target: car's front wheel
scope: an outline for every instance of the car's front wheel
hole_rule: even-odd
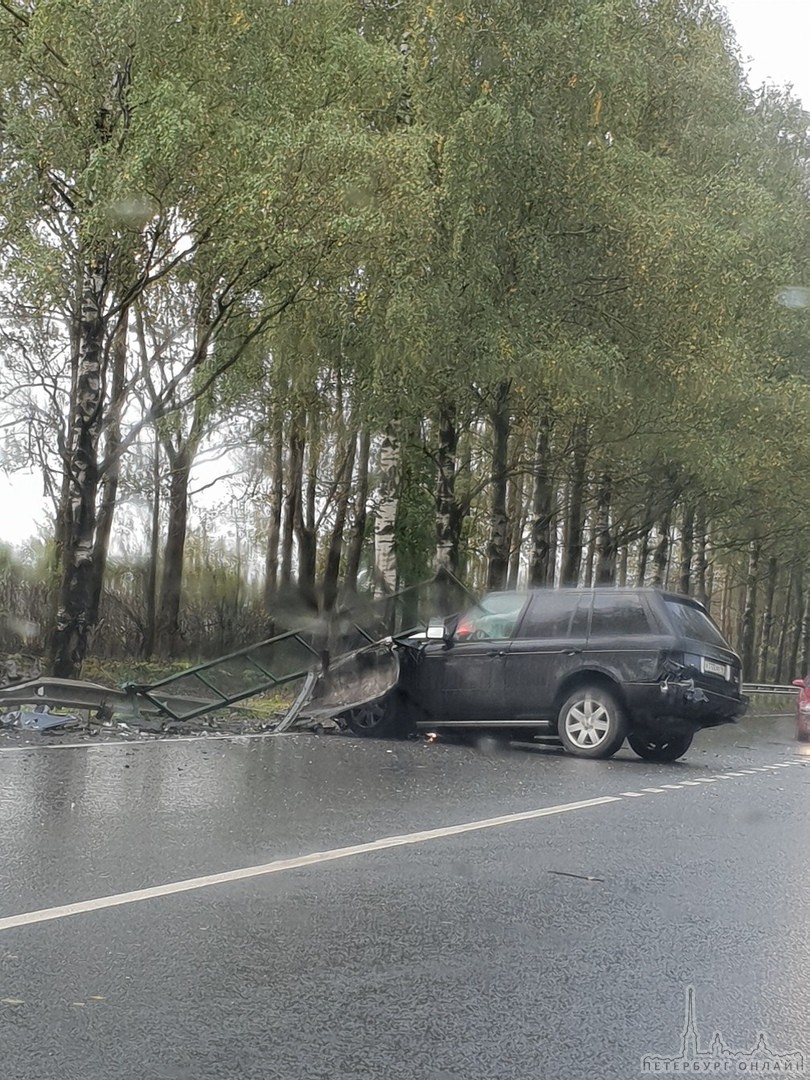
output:
[[[693,740],[693,732],[674,733],[665,735],[654,735],[636,731],[628,734],[628,742],[633,751],[640,757],[647,761],[661,763],[673,762],[683,756],[689,749]]]
[[[616,753],[624,741],[627,730],[627,719],[621,704],[610,691],[600,685],[585,685],[570,695],[562,705],[558,718],[558,734],[566,750],[576,756],[594,758],[607,758]]]
[[[343,714],[343,719],[353,733],[361,736],[382,738],[393,737],[403,734],[404,728],[393,693],[378,700],[355,708]]]

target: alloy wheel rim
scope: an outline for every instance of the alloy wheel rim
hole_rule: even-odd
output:
[[[355,721],[358,726],[363,728],[370,729],[374,727],[379,723],[380,717],[380,710],[372,707],[368,707],[360,711]]]
[[[578,747],[585,749],[597,747],[607,738],[610,726],[610,715],[607,708],[600,702],[589,697],[573,704],[567,712],[564,725],[567,737]]]

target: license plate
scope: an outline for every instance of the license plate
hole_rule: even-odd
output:
[[[705,673],[710,674],[717,675],[725,678],[727,671],[726,665],[721,664],[716,662],[704,659],[703,664],[703,669]]]

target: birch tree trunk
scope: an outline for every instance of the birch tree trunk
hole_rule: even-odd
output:
[[[363,552],[367,523],[369,484],[369,466],[371,447],[371,439],[368,431],[364,430],[360,436],[357,452],[357,467],[354,485],[356,492],[353,511],[353,522],[346,557],[346,566],[344,580],[344,587],[347,592],[353,593],[357,592],[358,578]]]
[[[284,513],[281,558],[280,586],[287,589],[292,583],[292,571],[295,536],[295,524],[298,505],[302,499],[304,442],[300,430],[300,421],[297,417],[292,420],[289,441],[287,479],[287,488],[284,500]]]
[[[299,594],[309,609],[317,610],[316,579],[317,549],[316,514],[316,493],[318,449],[314,434],[310,428],[306,452],[308,457],[305,492],[299,488],[299,495],[296,501],[294,518],[296,539],[298,547],[298,573],[297,578]],[[305,451],[302,438],[300,453],[303,461]]]
[[[383,438],[379,453],[379,500],[374,527],[375,573],[375,591],[378,596],[388,595],[396,591],[398,578],[396,554],[396,526],[399,502],[401,471],[401,446],[399,436],[390,428]]]
[[[573,435],[573,450],[571,475],[568,487],[568,504],[563,542],[561,581],[564,586],[579,584],[582,555],[584,516],[583,510],[586,481],[587,447],[587,424],[583,419],[575,424]]]
[[[62,580],[52,639],[52,669],[55,677],[79,677],[98,615],[118,476],[117,453],[109,458],[107,495],[113,495],[113,503],[104,507],[102,523],[105,531],[97,544],[99,472],[99,444],[104,432],[107,364],[105,352],[107,324],[106,302],[110,292],[111,251],[100,245],[81,252],[81,292],[79,306],[78,358],[71,361],[72,389],[65,460],[68,479],[63,488]],[[129,63],[114,68],[107,92],[93,119],[94,149],[107,145],[113,132],[113,114],[117,109],[123,128],[129,127],[129,111],[124,107],[130,76]],[[126,337],[124,333],[118,344],[122,365],[126,354]],[[123,402],[117,402],[118,416],[113,418],[113,430],[119,422]],[[118,389],[121,394],[126,381],[119,372]],[[82,198],[93,202],[93,191],[85,191]]]
[[[637,587],[642,587],[646,584],[647,568],[649,559],[651,527],[647,527],[642,533],[639,542],[639,547],[636,580]]]
[[[695,563],[695,586],[694,593],[697,600],[708,607],[710,596],[707,577],[708,563],[707,550],[708,540],[706,519],[702,512],[698,512],[695,519],[696,548]]]
[[[653,555],[653,565],[652,586],[660,588],[665,584],[669,559],[670,537],[670,520],[669,513],[667,509],[659,523],[659,537]]]
[[[167,531],[164,551],[157,624],[157,648],[162,657],[176,656],[180,650],[180,625],[179,621],[187,528],[189,499],[188,489],[193,453],[188,440],[183,440],[178,448],[173,447],[168,441],[164,444],[171,470],[170,476]]]
[[[749,543],[749,554],[741,629],[741,654],[744,678],[750,680],[755,676],[754,664],[754,653],[756,618],[757,592],[760,552],[761,548],[759,541],[755,539]]]
[[[618,577],[618,582],[620,586],[626,586],[628,581],[629,548],[629,544],[623,544],[621,548],[621,552],[619,564]]]
[[[265,562],[264,601],[265,610],[271,615],[279,584],[279,547],[283,507],[284,462],[283,445],[283,435],[280,421],[276,420],[274,426],[270,459],[271,475],[271,494],[268,521]]]
[[[161,495],[160,449],[160,441],[156,430],[153,441],[152,476],[152,495],[149,558],[145,587],[145,625],[142,646],[142,655],[147,658],[152,656],[155,650],[157,630],[157,597],[159,566]]]
[[[802,621],[805,604],[802,569],[801,565],[797,559],[793,576],[794,584],[792,611],[790,651],[788,657],[787,681],[791,682],[794,678],[800,677],[803,673],[799,670],[800,650],[802,635]]]
[[[789,580],[781,618],[775,663],[775,677],[776,683],[783,683],[785,676],[785,657],[786,653],[790,618],[790,598],[792,591],[792,584]]]
[[[87,262],[82,286],[80,351],[77,366],[76,393],[72,406],[67,451],[68,485],[64,514],[62,579],[53,640],[53,672],[56,677],[75,678],[80,675],[92,625],[89,618],[96,587],[95,580],[97,570],[94,554],[97,513],[99,439],[103,417],[103,384],[102,373],[105,327],[104,308],[107,291],[107,268],[105,260],[95,257]]]
[[[351,482],[357,445],[357,434],[353,431],[344,444],[340,470],[337,479],[335,496],[336,500],[335,517],[328,547],[323,579],[323,606],[326,611],[332,611],[337,600],[340,564],[344,546],[344,533],[351,497]]]
[[[769,673],[769,662],[774,619],[773,614],[774,599],[778,572],[778,563],[775,556],[771,556],[768,561],[765,596],[761,623],[756,680],[762,683],[766,683]]]
[[[598,558],[596,572],[596,585],[603,585],[615,584],[616,576],[616,543],[611,531],[611,521],[610,517],[613,485],[612,478],[608,473],[604,473],[601,478],[598,491],[595,527]]]
[[[582,583],[585,588],[589,588],[593,586],[596,552],[596,533],[594,520],[591,514],[586,512],[583,539],[583,544],[585,553],[584,562],[584,570],[581,574]]]
[[[694,553],[694,523],[695,517],[694,508],[691,503],[687,503],[684,510],[681,528],[679,566],[678,591],[685,595],[690,595],[692,584],[692,565]]]
[[[705,583],[706,599],[706,606],[709,607],[713,599],[716,567],[716,561],[714,557],[712,543],[712,531],[710,523],[707,527],[705,541],[706,563]]]
[[[511,385],[510,381],[502,381],[497,388],[490,416],[493,443],[492,454],[492,492],[490,508],[490,532],[488,546],[487,586],[489,590],[503,589],[507,581],[509,558],[509,524],[507,512],[508,447],[510,423],[509,400]]]
[[[442,403],[439,410],[437,468],[437,484],[435,505],[436,541],[434,568],[437,573],[445,570],[454,574],[458,572],[460,533],[462,514],[455,494],[458,442],[458,432],[456,424],[456,412],[454,404]]]
[[[724,567],[722,574],[722,590],[720,600],[720,621],[724,634],[729,641],[733,640],[733,635],[731,623],[731,576],[728,567]]]
[[[558,579],[558,553],[560,541],[559,534],[559,521],[560,505],[559,492],[553,491],[553,514],[550,527],[547,574],[545,584],[554,587]]]
[[[516,589],[519,577],[523,543],[524,530],[526,521],[524,495],[524,474],[520,472],[513,476],[510,487],[508,518],[511,523],[510,538],[509,546],[510,550],[507,588]]]
[[[552,525],[554,518],[554,492],[551,480],[550,441],[550,424],[548,414],[544,413],[541,418],[536,441],[533,504],[533,518],[531,536],[532,547],[529,570],[529,582],[533,587],[547,584],[553,571],[551,563]]]
[[[121,420],[127,392],[126,364],[127,356],[128,312],[126,308],[120,314],[111,345],[112,361],[110,403],[103,428],[105,443],[105,461],[100,464],[100,498],[93,551],[92,589],[88,613],[89,626],[95,627],[98,621],[113,522],[117,501],[120,473]]]

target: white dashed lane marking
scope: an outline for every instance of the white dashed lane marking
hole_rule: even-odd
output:
[[[620,792],[620,798],[642,798],[646,795],[663,793],[688,787],[696,787],[702,784],[714,783],[721,780],[731,780],[735,778],[741,778],[761,772],[803,764],[804,763],[797,761],[777,763],[766,766],[733,772],[718,774],[708,777],[703,777],[693,780],[684,780],[676,784],[663,784],[658,787],[643,788],[636,792],[630,791]]]

